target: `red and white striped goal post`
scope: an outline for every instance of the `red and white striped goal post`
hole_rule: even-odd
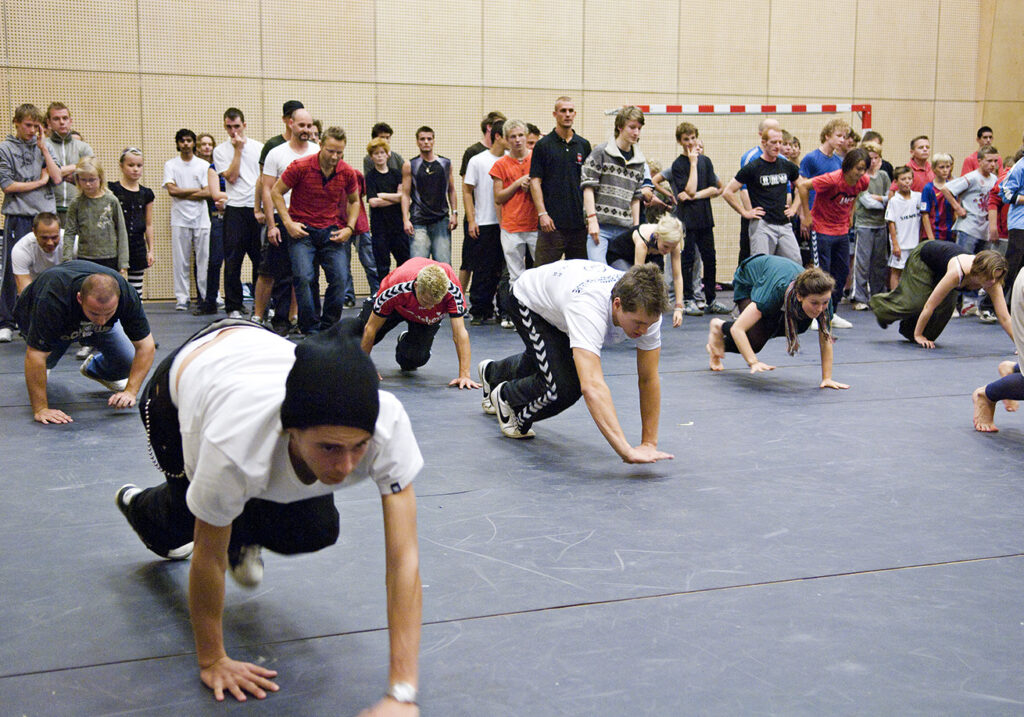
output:
[[[686,105],[653,105],[639,104],[635,105],[646,115],[751,115],[776,114],[831,114],[847,112],[855,112],[859,114],[863,129],[871,129],[872,104],[857,104],[825,103],[821,104],[712,104]],[[621,108],[605,110],[605,115],[615,115]]]

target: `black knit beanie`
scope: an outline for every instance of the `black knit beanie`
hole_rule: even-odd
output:
[[[357,319],[345,319],[327,330],[306,338],[296,349],[294,364],[287,377],[285,397],[281,409],[282,428],[306,428],[322,425],[332,425],[359,428],[373,434],[379,411],[378,385],[379,381],[376,369],[370,358],[361,349],[356,337],[361,335],[361,328]]]

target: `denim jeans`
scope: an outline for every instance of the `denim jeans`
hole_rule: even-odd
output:
[[[586,243],[588,259],[595,262],[606,263],[607,248],[610,241],[623,234],[632,231],[630,227],[599,223],[599,243],[595,245],[592,238],[588,235]]]
[[[340,242],[331,241],[330,234],[338,228],[333,226],[321,229],[305,227],[309,236],[298,238],[288,236],[288,250],[291,263],[298,313],[299,329],[305,334],[328,328],[339,320],[342,314],[344,290],[349,275],[351,240]],[[321,316],[317,318],[312,291],[317,279],[316,265],[323,268],[328,281]]]
[[[451,236],[449,228],[449,220],[445,218],[426,225],[414,225],[414,233],[411,245],[411,257],[427,257],[446,264],[451,264]]]
[[[91,346],[98,350],[93,355],[89,368],[91,376],[110,381],[128,378],[135,353],[134,346],[125,333],[119,321],[109,330],[82,336],[76,339],[84,346]],[[53,369],[73,341],[57,342],[46,360],[46,369]]]
[[[370,296],[375,295],[380,286],[380,279],[384,277],[377,270],[373,242],[369,233],[362,233],[353,237],[351,241],[356,243],[359,261],[363,268],[370,288]],[[354,285],[350,270],[348,280],[346,284],[345,299],[355,300]]]

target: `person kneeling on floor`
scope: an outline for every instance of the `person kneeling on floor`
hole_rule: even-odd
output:
[[[527,350],[499,361],[485,360],[477,366],[484,393],[482,405],[485,412],[496,415],[503,435],[513,438],[533,438],[532,423],[556,415],[574,404],[582,396],[602,435],[626,463],[649,463],[674,457],[657,449],[661,391],[658,367],[660,354],[662,313],[668,308],[667,292],[661,272],[655,264],[634,266],[624,273],[598,261],[563,260],[525,271],[515,283],[509,301],[511,318]],[[627,339],[635,339],[642,427],[641,443],[634,446],[628,441],[618,421],[609,388],[605,382],[601,362],[601,347]]]
[[[72,342],[78,341],[97,350],[81,364],[80,373],[114,392],[107,403],[114,408],[130,408],[136,404],[136,397],[152,364],[155,353],[155,343],[138,294],[118,272],[85,260],[73,260],[42,271],[20,294],[14,309],[14,317],[26,341],[25,378],[35,420],[41,423],[71,423],[71,416],[58,409],[49,408],[47,397],[47,373],[55,366]]]
[[[269,330],[242,320],[225,319],[202,330],[158,366],[141,399],[140,409],[155,459],[167,478],[164,484],[142,490],[129,483],[117,491],[116,504],[147,547],[162,557],[181,560],[191,554],[189,604],[201,679],[220,701],[226,692],[243,701],[246,691],[259,698],[278,688],[273,670],[231,659],[225,652],[222,623],[226,570],[243,586],[254,587],[263,579],[262,547],[283,554],[312,553],[335,543],[339,535],[339,516],[332,493],[371,478],[381,494],[386,558],[387,610],[391,642],[390,687],[372,714],[419,715],[415,704],[422,601],[418,561],[415,496],[411,482],[424,464],[404,408],[393,395],[378,390],[378,377],[371,361],[358,347],[358,323],[349,319],[306,339],[299,347]]]

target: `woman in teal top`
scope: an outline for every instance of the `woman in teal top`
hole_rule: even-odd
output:
[[[845,389],[850,386],[832,380],[833,340],[829,329],[832,311],[830,301],[835,279],[816,266],[805,270],[797,263],[783,257],[760,254],[750,257],[741,263],[734,275],[734,301],[740,313],[736,320],[727,322],[717,318],[711,320],[706,348],[710,356],[709,365],[712,371],[723,371],[722,359],[727,352],[740,353],[750,366],[751,374],[775,369],[761,361],[756,356],[771,337],[786,336],[788,353],[793,356],[799,348],[798,335],[806,331],[815,319],[819,319],[818,328],[822,373],[821,388]]]

